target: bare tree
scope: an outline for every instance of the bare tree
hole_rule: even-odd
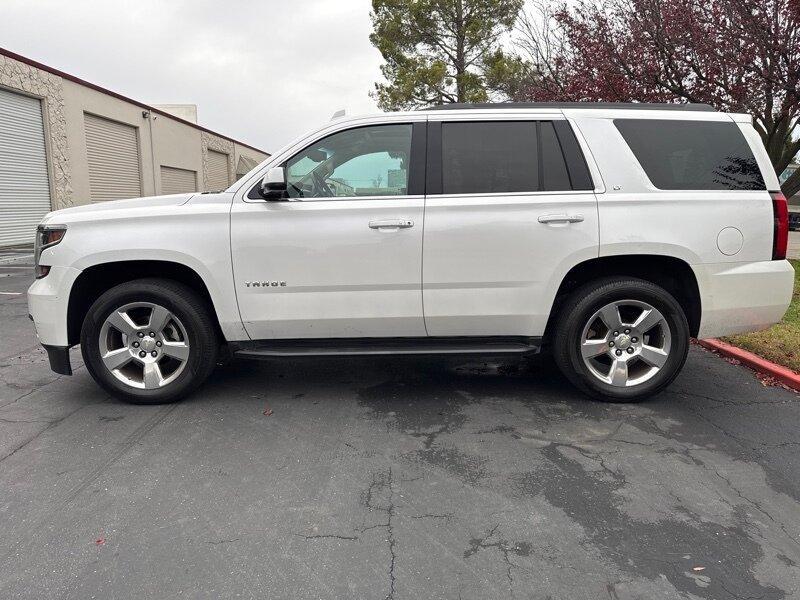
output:
[[[535,1],[522,21],[519,44],[527,59],[536,65],[536,75],[523,85],[517,99],[675,102],[680,101],[708,103],[722,111],[750,113],[777,172],[781,174],[800,150],[800,142],[795,135],[800,115],[800,2],[793,0],[582,0],[572,6],[562,2],[554,7],[540,0]],[[800,191],[800,169],[782,185],[787,197]]]

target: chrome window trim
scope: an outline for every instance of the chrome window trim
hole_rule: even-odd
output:
[[[291,142],[276,154],[269,157],[251,177],[240,180],[238,187],[234,190],[234,201],[241,199],[244,203],[251,203],[272,202],[269,200],[247,198],[247,194],[264,176],[270,167],[283,165],[288,159],[317,141],[332,134],[347,130],[368,126],[381,125],[412,124],[418,122],[426,122],[429,118],[424,112],[419,114],[382,114],[370,116],[336,120]],[[380,196],[384,198],[396,198],[401,196]],[[346,197],[350,198],[364,198],[362,197]]]
[[[260,181],[271,167],[281,165],[297,153],[322,138],[341,131],[372,125],[411,124],[417,122],[492,121],[547,121],[564,120],[569,123],[583,153],[595,185],[595,190],[577,190],[486,193],[449,195],[441,194],[432,194],[427,196],[440,198],[542,195],[552,195],[605,193],[606,189],[602,176],[589,146],[572,116],[566,116],[562,110],[533,110],[495,110],[436,111],[413,113],[385,114],[332,121],[324,126],[293,141],[282,150],[268,158],[252,176],[237,182],[238,186],[234,191],[234,201],[239,200],[248,204],[253,203],[276,202],[275,200],[251,199],[247,197],[250,189]],[[300,200],[304,202],[340,200],[413,199],[427,197],[405,195],[401,196],[359,196],[335,197]],[[288,200],[296,203],[298,199]]]
[[[540,191],[507,192],[468,193],[452,194],[431,194],[426,197],[432,199],[483,198],[523,197],[530,196],[552,196],[575,195],[591,195],[596,192],[593,190],[582,190]]]
[[[380,195],[376,196],[343,196],[307,198],[296,198],[277,200],[263,200],[249,199],[245,198],[245,201],[252,203],[258,203],[262,202],[266,203],[285,204],[304,204],[321,202],[342,201],[357,201],[386,200],[411,200],[424,199],[425,195]]]

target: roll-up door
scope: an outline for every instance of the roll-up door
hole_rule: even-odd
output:
[[[208,150],[208,181],[209,189],[206,191],[222,191],[230,186],[229,172],[228,155],[217,151]]]
[[[165,166],[161,166],[161,193],[165,195],[170,194],[193,192],[197,191],[196,186],[196,172],[191,170]]]
[[[49,182],[44,133],[41,100],[0,89],[0,246],[33,243],[36,226],[45,214],[51,210]]]
[[[136,197],[141,196],[141,182],[138,138],[136,128],[125,124],[88,114],[84,114],[84,118],[90,185],[90,200],[94,202]]]

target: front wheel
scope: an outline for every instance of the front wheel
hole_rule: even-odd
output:
[[[90,308],[84,320],[81,333],[81,350],[87,369],[100,385],[117,397],[136,404],[156,404],[177,401],[199,386],[213,370],[217,353],[217,334],[207,306],[191,289],[177,282],[161,279],[142,279],[118,285],[102,294]]]
[[[608,401],[635,402],[658,393],[671,383],[680,371],[687,357],[690,335],[687,321],[681,306],[665,289],[646,281],[626,278],[609,278],[589,283],[570,295],[559,314],[555,326],[553,345],[555,361],[562,373],[578,388],[595,398]]]

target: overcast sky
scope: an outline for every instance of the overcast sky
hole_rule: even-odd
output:
[[[344,108],[351,114],[378,110],[368,95],[379,75],[381,57],[368,41],[370,0],[96,0],[0,0],[0,46],[145,103],[197,103],[199,124],[271,152],[307,130],[328,121],[335,111]]]

